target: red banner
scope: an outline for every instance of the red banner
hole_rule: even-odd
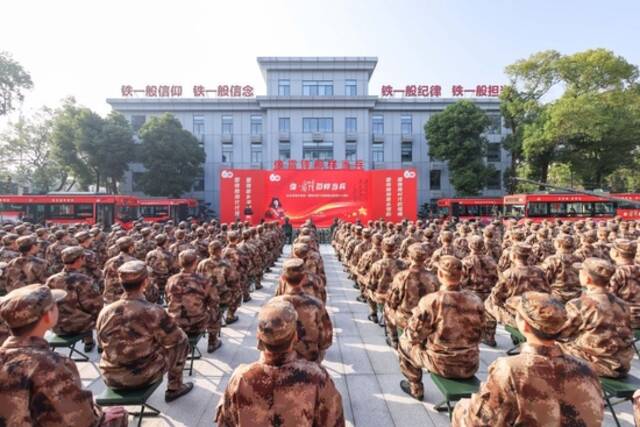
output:
[[[417,207],[417,175],[415,169],[397,170],[276,170],[272,171],[258,170],[225,169],[221,171],[221,222],[232,222],[237,218],[259,224],[261,219],[282,221],[287,216],[295,226],[310,218],[319,227],[328,227],[335,217],[350,221],[359,220],[380,219],[396,222],[404,219],[415,220]]]

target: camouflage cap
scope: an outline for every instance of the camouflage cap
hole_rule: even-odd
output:
[[[623,257],[627,258],[631,258],[635,257],[637,250],[637,246],[636,242],[625,239],[616,239],[613,243],[612,247]]]
[[[484,241],[482,237],[478,236],[473,236],[469,241],[469,248],[477,252],[478,251],[482,251],[484,248]]]
[[[41,227],[42,228],[37,228],[35,232],[37,237],[42,237],[48,233],[48,229]]]
[[[156,243],[159,245],[160,245],[164,244],[167,240],[168,236],[166,234],[162,233],[161,234],[157,234],[154,238]]]
[[[16,234],[10,233],[2,237],[2,243],[5,245],[10,245],[15,241],[17,240],[19,236]]]
[[[530,256],[532,252],[532,248],[530,245],[523,243],[518,243],[513,246],[512,252],[515,256],[522,257],[526,257]]]
[[[64,264],[70,264],[76,261],[80,257],[84,255],[84,248],[80,246],[73,246],[65,248],[61,252],[61,259]]]
[[[308,243],[306,244],[313,242],[313,238],[310,236],[299,236],[297,240],[301,243]]]
[[[80,231],[74,235],[74,238],[80,243],[84,242],[85,241],[91,237],[91,234],[87,231]]]
[[[30,235],[26,235],[28,236],[22,236],[16,239],[16,243],[18,247],[19,250],[22,251],[29,250],[33,245],[37,243],[36,239]]]
[[[600,258],[591,257],[584,260],[583,262],[574,264],[573,267],[579,270],[585,271],[593,280],[596,285],[607,286],[611,277],[615,272],[615,266],[607,261]]]
[[[380,245],[384,237],[381,233],[375,233],[372,238],[373,244],[376,245]]]
[[[295,337],[298,317],[297,313],[293,305],[282,297],[275,297],[266,303],[259,312],[258,317],[257,338],[259,342],[257,347],[261,350],[265,349],[262,344],[272,346],[282,346],[290,344]]]
[[[446,230],[440,233],[440,239],[442,242],[451,243],[453,240],[453,233],[450,231]]]
[[[410,245],[408,249],[409,255],[411,259],[420,262],[426,260],[427,256],[427,251],[426,251],[421,243],[415,243],[411,245]]]
[[[48,286],[40,284],[32,284],[15,289],[0,299],[0,319],[4,320],[10,328],[16,328],[28,325],[38,321],[56,302],[65,298],[67,294],[65,290],[51,290]]]
[[[283,264],[283,271],[282,275],[285,280],[289,282],[296,282],[300,280],[304,274],[304,261],[299,258],[290,258],[285,260]]]
[[[368,228],[364,228],[362,233],[365,238],[367,238],[371,237],[372,233],[372,231]]]
[[[222,242],[220,240],[214,239],[209,243],[208,248],[209,252],[214,252],[222,249],[224,246]]]
[[[129,261],[125,263],[118,268],[118,275],[121,283],[135,283],[140,281],[147,277],[148,272],[146,264],[144,262],[137,260]]]
[[[384,251],[388,252],[392,252],[396,249],[396,244],[395,240],[391,237],[387,237],[383,239],[382,243],[382,247]]]
[[[560,248],[569,250],[574,248],[574,237],[568,234],[561,234],[557,236],[555,240],[555,244]]]
[[[18,235],[22,235],[26,230],[26,226],[21,224],[21,225],[16,226],[14,230]]]
[[[549,335],[554,335],[560,332],[563,328],[567,319],[567,314],[562,301],[546,293],[538,292],[526,292],[520,296],[511,297],[507,301],[507,306],[518,312],[525,320],[528,324],[537,330]]]
[[[134,242],[132,238],[128,236],[124,236],[126,237],[121,237],[116,240],[116,243],[120,250],[124,250],[134,245]]]
[[[197,261],[198,257],[197,253],[195,250],[191,249],[187,249],[180,252],[178,257],[180,266],[187,266],[192,265]]]
[[[140,232],[142,236],[146,236],[150,234],[151,234],[152,230],[150,227],[145,227],[141,229]]]
[[[459,279],[462,275],[463,264],[462,264],[461,260],[453,256],[446,255],[441,257],[438,261],[438,271],[441,272],[451,279]]]
[[[57,230],[54,235],[55,239],[60,240],[66,236],[67,234],[68,233],[64,230]]]
[[[175,236],[177,239],[181,239],[185,237],[186,235],[185,231],[183,229],[179,229],[175,232]]]
[[[305,257],[309,252],[310,248],[308,244],[304,243],[295,243],[293,247],[293,254],[297,256],[298,257]]]
[[[237,242],[239,239],[239,233],[236,231],[229,231],[227,235],[227,239],[231,242]]]

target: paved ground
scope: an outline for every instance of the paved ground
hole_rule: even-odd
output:
[[[336,259],[330,246],[324,244],[321,250],[325,263],[328,281],[328,306],[334,326],[334,343],[328,352],[324,364],[332,376],[342,396],[347,424],[351,426],[448,426],[449,422],[446,414],[436,412],[432,407],[442,398],[429,378],[425,376],[425,403],[420,403],[410,398],[401,391],[398,385],[402,377],[395,352],[385,344],[383,330],[366,319],[367,307],[355,300],[357,293]],[[265,275],[264,289],[254,293],[253,301],[240,308],[240,321],[228,328],[223,328],[223,346],[213,355],[206,355],[206,340],[201,340],[199,347],[205,357],[195,362],[192,380],[196,389],[190,394],[170,404],[164,404],[164,384],[151,398],[149,403],[162,411],[161,417],[144,419],[143,426],[212,426],[217,404],[231,374],[237,365],[257,360],[255,329],[256,315],[260,307],[272,295],[282,262],[282,258],[270,274]],[[94,351],[91,355],[92,363],[78,363],[83,384],[97,394],[105,389],[97,367],[98,354]],[[488,365],[508,349],[511,343],[507,334],[499,328],[498,335],[499,349],[481,346],[481,366],[478,375],[483,381],[486,377]],[[617,408],[623,426],[632,426],[631,406],[627,403]],[[632,374],[640,377],[640,363],[636,357],[633,363]],[[607,411],[604,425],[614,425],[611,417]],[[285,247],[285,257],[291,250]]]

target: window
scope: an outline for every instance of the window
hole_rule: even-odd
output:
[[[531,202],[533,203],[529,203],[528,210],[528,215],[531,216],[547,216],[548,214],[548,204],[544,202]]]
[[[380,135],[384,134],[384,119],[382,115],[373,115],[372,118],[372,131],[374,135]]]
[[[49,217],[53,218],[68,217],[73,217],[74,213],[73,204],[53,204],[49,206]]]
[[[263,160],[263,155],[262,144],[252,144],[251,147],[251,162],[254,163],[261,163]]]
[[[412,152],[413,146],[412,142],[402,142],[401,147],[401,160],[403,163],[406,162],[411,162],[413,161],[412,157],[413,157]]]
[[[256,115],[252,115],[251,118],[251,122],[250,127],[251,135],[258,135],[262,134],[262,116]]]
[[[197,192],[206,190],[205,189],[205,180],[203,175],[202,177],[198,177],[195,181],[192,188],[192,191]]]
[[[222,134],[225,135],[229,135],[233,133],[233,121],[232,116],[228,115],[223,115],[222,118]]]
[[[134,133],[137,133],[144,124],[146,120],[146,116],[144,115],[132,115],[131,118],[131,125]]]
[[[280,142],[279,145],[279,152],[278,156],[279,160],[286,161],[290,159],[291,157],[291,152],[290,143],[286,142]]]
[[[286,117],[288,118],[279,118],[279,132],[282,133],[289,133],[290,131],[290,118]]]
[[[290,81],[287,79],[280,79],[278,82],[278,96],[290,96]]]
[[[74,205],[76,218],[77,217],[93,217],[93,205],[91,204],[76,204],[78,205]]]
[[[500,170],[497,170],[492,172],[489,176],[487,180],[487,189],[496,190],[497,190],[501,189],[501,185],[502,175]]]
[[[502,125],[501,124],[501,115],[492,113],[493,114],[487,114],[488,119],[489,117],[490,123],[487,127],[487,133],[490,134],[501,134]]]
[[[346,142],[345,145],[345,160],[352,162],[355,162],[357,159],[357,143],[355,142]]]
[[[354,78],[353,80],[349,79],[345,81],[345,96],[357,96],[357,82]]]
[[[305,80],[307,81],[303,81],[303,96],[333,96],[333,82],[331,81]]]
[[[384,162],[384,144],[382,143],[376,143],[372,144],[372,161],[375,163],[380,163]]]
[[[487,157],[487,161],[490,162],[500,162],[501,160],[501,144],[497,143],[490,143],[489,145],[488,143]]]
[[[132,175],[132,191],[135,192],[142,192],[143,190],[141,185],[141,181],[143,174],[142,172],[133,172]]]
[[[222,163],[232,163],[233,161],[233,145],[231,144],[223,144],[222,147]]]
[[[147,217],[160,217],[169,215],[169,207],[165,205],[148,205],[139,207],[140,211],[140,216]]]
[[[333,142],[329,142],[317,143],[308,142],[303,144],[303,159],[308,160],[333,160]]]
[[[441,190],[441,170],[431,170],[430,173],[430,186],[431,190]]]
[[[193,118],[193,132],[194,136],[198,139],[198,141],[202,143],[204,142],[205,134],[205,129],[204,116],[200,115],[194,115]]]
[[[352,134],[357,133],[357,118],[353,117],[347,117],[345,120],[345,132],[348,133]]]
[[[303,133],[312,133],[316,132],[327,133],[333,133],[333,118],[303,118]]]
[[[401,118],[401,134],[404,135],[411,135],[412,133],[412,116],[410,115],[402,115]]]

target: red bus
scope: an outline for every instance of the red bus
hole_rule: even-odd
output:
[[[78,223],[93,225],[99,223],[108,228],[115,224],[119,224],[128,229],[138,215],[137,199],[131,196],[115,195],[64,193],[52,195],[0,195],[0,222],[15,222],[19,220],[35,223],[71,224]]]
[[[139,212],[146,222],[165,222],[172,219],[176,223],[187,220],[190,217],[196,219],[198,215],[198,202],[194,199],[180,199],[158,198],[146,198],[138,200]]]
[[[446,198],[437,200],[438,215],[442,217],[478,221],[485,224],[496,218],[501,214],[503,205],[503,198]]]
[[[617,213],[617,203],[613,201],[594,195],[571,193],[566,194],[554,193],[546,194],[521,194],[504,196],[504,217],[532,219],[534,221],[541,221],[545,219],[554,219],[559,218],[564,220],[575,221],[586,218],[606,219],[615,217]],[[611,194],[612,198],[619,196]]]
[[[617,203],[616,215],[624,219],[631,220],[640,220],[640,207],[636,204]],[[640,194],[634,193],[619,193],[611,195],[619,199],[625,199],[633,201],[640,203]]]

